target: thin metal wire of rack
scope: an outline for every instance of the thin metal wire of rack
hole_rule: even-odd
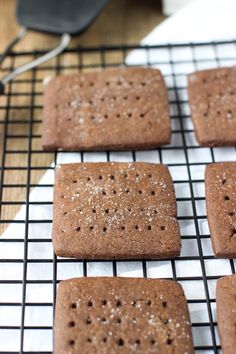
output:
[[[52,353],[52,343],[53,309],[55,304],[57,284],[60,280],[77,276],[105,275],[118,276],[160,277],[176,280],[182,284],[188,302],[192,323],[195,351],[202,354],[218,353],[220,349],[216,318],[215,289],[216,280],[221,276],[235,273],[235,261],[215,259],[212,251],[205,207],[204,178],[204,168],[207,163],[226,160],[235,160],[236,156],[235,148],[203,148],[196,143],[187,100],[187,74],[194,70],[236,64],[236,42],[207,43],[149,46],[114,46],[94,48],[78,48],[68,50],[56,59],[20,77],[8,86],[6,95],[0,98],[0,126],[2,137],[2,150],[0,174],[0,202],[1,216],[0,225],[2,233],[0,241],[0,353]],[[182,244],[181,256],[173,260],[119,261],[91,261],[57,258],[53,252],[51,242],[53,172],[56,164],[77,161],[147,161],[167,164],[173,177],[176,192],[178,208],[178,218],[181,230]],[[164,75],[168,87],[172,128],[172,144],[150,152],[144,151],[83,153],[73,152],[44,153],[40,144],[43,85],[41,80],[49,75],[74,73],[104,67],[122,65],[141,65],[160,68]],[[42,52],[20,52],[9,54],[7,64],[1,69],[2,73],[7,72],[20,62],[34,58]]]

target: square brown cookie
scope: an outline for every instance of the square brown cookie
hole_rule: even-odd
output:
[[[219,332],[221,343],[222,350],[224,354],[235,354],[236,348],[236,320],[235,316],[236,312],[236,275],[221,277],[217,282],[216,292],[217,312],[217,316]]]
[[[45,88],[43,122],[43,149],[48,150],[114,150],[147,149],[170,143],[171,130],[168,106],[167,92],[161,72],[156,69],[134,68],[116,68],[94,72],[55,77],[49,81]]]
[[[54,194],[53,229],[52,237],[55,252],[58,256],[69,257],[76,257],[82,259],[116,259],[171,258],[179,255],[181,246],[179,226],[176,217],[176,200],[172,180],[167,167],[159,164],[141,163],[84,163],[59,165],[56,170]]]
[[[220,68],[201,71],[189,75],[188,82],[189,100],[192,117],[198,143],[203,146],[236,146],[236,67],[232,67],[230,68]]]
[[[216,256],[226,258],[236,257],[236,162],[225,162],[223,163],[217,163],[211,164],[206,167],[205,176],[206,198],[207,215],[212,241],[213,249]]]
[[[105,354],[115,354],[119,353],[126,354],[136,352],[142,354],[152,353],[169,354],[190,354],[194,353],[193,349],[190,319],[186,300],[181,286],[176,282],[169,280],[134,278],[108,278],[99,277],[95,278],[78,278],[62,281],[59,285],[57,296],[54,333],[54,354],[71,353],[90,354],[94,353]]]

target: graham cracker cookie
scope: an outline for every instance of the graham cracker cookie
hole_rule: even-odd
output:
[[[170,143],[171,129],[169,114],[167,91],[160,71],[156,69],[136,68],[114,68],[114,69],[55,77],[49,81],[45,88],[43,122],[43,132],[42,143],[45,150],[54,151],[58,149],[79,151],[86,150],[126,150],[149,149]]]
[[[66,257],[76,257],[82,259],[116,259],[171,258],[179,255],[181,246],[179,226],[176,217],[176,200],[172,180],[167,167],[159,164],[139,163],[83,163],[59,165],[56,170],[54,194],[53,229],[52,236],[55,253],[59,256]]]
[[[221,163],[215,163],[207,165],[205,173],[206,200],[207,214],[211,236],[214,253],[218,257],[227,258],[236,257],[236,162],[225,162]]]
[[[190,74],[188,78],[188,82],[189,100],[192,117],[198,143],[203,146],[236,146],[236,67],[230,67],[226,68],[220,68],[200,71]]]
[[[76,278],[60,282],[57,295],[54,332],[54,354],[71,353],[89,354],[93,353],[106,354],[115,354],[119,353],[126,354],[136,352],[142,354],[154,353],[167,354],[173,354],[194,353],[192,341],[191,326],[187,304],[182,287],[176,282],[169,280],[137,278],[99,277],[95,278]]]
[[[219,332],[221,343],[222,350],[224,354],[235,354],[236,342],[236,321],[235,317],[236,309],[236,275],[231,275],[220,278],[217,282],[216,292],[217,312],[217,316]]]

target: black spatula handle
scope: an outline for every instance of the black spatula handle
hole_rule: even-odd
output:
[[[40,65],[49,60],[50,60],[61,53],[68,45],[70,41],[71,38],[69,34],[63,34],[61,38],[61,40],[57,47],[34,60],[28,63],[26,63],[18,67],[17,67],[11,72],[4,77],[0,83],[0,94],[4,94],[4,85],[8,83],[14,79],[17,76]]]

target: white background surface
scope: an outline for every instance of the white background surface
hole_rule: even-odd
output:
[[[172,43],[177,42],[195,42],[204,41],[206,42],[216,40],[230,40],[236,38],[236,29],[235,22],[236,4],[236,0],[196,0],[192,1],[175,14],[163,22],[146,37],[142,42],[146,44]]]
[[[194,0],[162,0],[163,8],[163,13],[166,15],[170,15],[179,10],[185,5],[189,3]]]

